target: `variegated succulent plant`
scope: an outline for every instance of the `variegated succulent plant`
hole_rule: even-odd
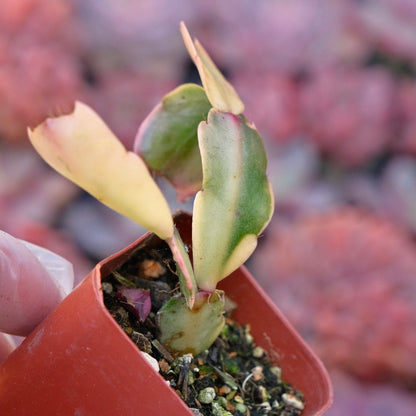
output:
[[[244,106],[234,89],[225,79],[200,43],[192,40],[185,26],[181,22],[181,31],[185,45],[200,74],[202,85],[184,84],[164,97],[139,128],[133,152],[127,151],[98,115],[87,105],[77,102],[71,114],[48,119],[29,132],[31,143],[48,164],[114,210],[132,219],[153,232],[169,244],[177,267],[181,290],[181,294],[172,298],[159,310],[161,341],[174,352],[199,352],[209,347],[219,333],[223,325],[224,294],[216,289],[217,283],[243,264],[255,249],[258,237],[271,218],[274,206],[273,195],[266,174],[266,156],[262,141],[254,126],[249,123],[242,114]],[[195,193],[192,228],[193,266],[174,223],[168,204],[148,169],[168,178],[177,191],[179,199],[184,199]]]

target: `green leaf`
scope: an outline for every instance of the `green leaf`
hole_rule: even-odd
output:
[[[241,114],[244,110],[244,105],[233,87],[224,77],[214,63],[198,40],[193,41],[184,23],[182,21],[180,27],[184,43],[190,56],[197,68],[204,88],[208,98],[213,107],[220,111],[232,113],[236,115]]]
[[[258,236],[270,220],[274,209],[274,202],[270,184],[266,175],[267,159],[261,139],[254,127],[249,124],[244,117],[220,112],[212,109],[209,113],[207,122],[201,122],[198,133],[203,169],[203,188],[198,193],[194,202],[193,225],[193,256],[195,277],[199,288],[209,291],[214,290],[218,281],[225,277],[241,265],[249,257],[256,247]]]
[[[160,342],[173,354],[181,354],[191,353],[195,356],[206,349],[210,347],[220,333],[225,323],[225,319],[223,315],[224,305],[224,297],[223,292],[218,290],[212,293],[197,293],[194,307],[191,311],[187,306],[185,299],[181,296],[172,298],[160,309],[159,314]]]
[[[211,106],[202,87],[195,84],[184,84],[166,95],[143,122],[137,134],[134,147],[135,151],[141,155],[151,169],[167,178],[177,190],[179,200],[183,200],[192,195],[200,189],[202,181],[202,169],[197,137],[197,128],[199,123],[206,118]]]
[[[74,110],[71,114],[48,119],[32,130],[28,131],[29,138],[37,151],[47,163],[61,174],[81,187],[103,203],[121,214],[135,221],[164,239],[173,236],[173,221],[168,204],[160,190],[150,174],[145,163],[137,154],[127,151],[122,144],[98,115],[89,107],[83,103],[77,102]]]

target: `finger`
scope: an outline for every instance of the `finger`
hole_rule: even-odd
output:
[[[71,265],[64,259],[47,250],[29,249],[26,244],[4,232],[0,231],[0,331],[16,335],[26,336],[58,305],[68,292],[68,287],[73,284],[63,278],[60,284],[54,277],[62,270],[70,271],[73,280]],[[63,267],[56,265],[60,263],[65,264]],[[40,261],[35,254],[39,255]]]

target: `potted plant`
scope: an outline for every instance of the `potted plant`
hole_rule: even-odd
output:
[[[32,143],[41,156],[53,167],[107,205],[143,225],[152,232],[130,246],[100,263],[85,279],[35,330],[0,367],[0,412],[6,414],[101,414],[159,414],[182,415],[193,413],[151,365],[155,363],[132,342],[104,305],[102,287],[114,276],[139,298],[131,300],[126,290],[120,291],[123,301],[133,307],[140,321],[148,320],[153,300],[148,290],[140,287],[129,288],[130,281],[118,272],[129,259],[145,250],[168,250],[174,263],[178,286],[156,312],[157,345],[173,357],[196,356],[209,349],[224,329],[226,298],[238,304],[233,318],[240,323],[249,325],[257,345],[273,352],[278,359],[286,380],[302,391],[306,402],[303,415],[319,415],[329,406],[332,394],[328,377],[322,365],[258,286],[242,265],[255,249],[257,240],[272,216],[274,204],[272,192],[266,174],[266,157],[262,142],[255,128],[242,115],[244,107],[233,87],[227,82],[198,41],[193,42],[185,26],[180,24],[185,44],[201,76],[202,87],[187,83],[168,94],[140,127],[135,144],[136,153],[127,151],[93,110],[78,102],[72,114],[49,119],[28,133]],[[179,198],[185,198],[197,191],[192,218],[183,212],[172,217],[167,203],[147,168],[166,176],[177,189]],[[230,414],[218,404],[211,414]]]

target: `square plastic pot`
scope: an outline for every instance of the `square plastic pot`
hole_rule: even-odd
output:
[[[183,416],[193,414],[159,374],[152,369],[138,349],[113,319],[104,306],[101,288],[101,280],[110,274],[112,270],[122,263],[136,250],[145,244],[155,247],[161,243],[156,236],[147,234],[132,245],[100,262],[78,286],[25,340],[0,366],[0,414],[17,416],[58,415],[88,416],[97,415],[103,416],[158,415]],[[241,268],[221,282],[220,288],[239,305],[234,316],[237,322],[249,324],[256,343],[273,353],[282,369],[284,379],[303,392],[306,404],[302,416],[322,415],[332,402],[332,390],[329,378],[323,365],[267,296],[245,268]],[[182,213],[176,216],[175,221],[184,241],[189,245],[191,241],[191,216]]]

